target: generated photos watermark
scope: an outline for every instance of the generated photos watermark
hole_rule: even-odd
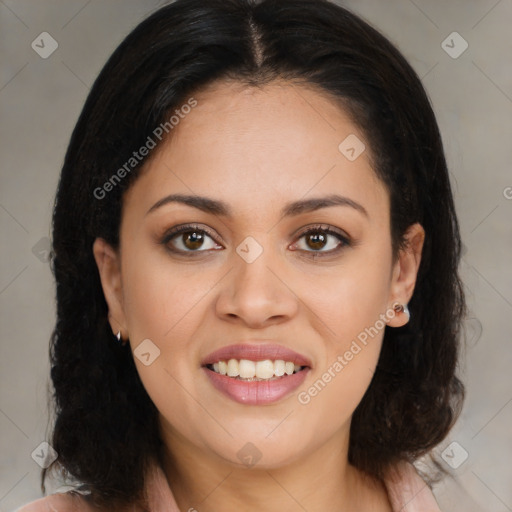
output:
[[[167,121],[159,124],[147,138],[145,143],[136,151],[133,151],[132,156],[100,187],[96,187],[93,192],[94,197],[99,200],[104,199],[107,195],[112,190],[153,150],[166,134],[170,133],[191,111],[199,103],[192,97],[179,108],[175,110],[173,115],[171,115]]]
[[[379,317],[372,326],[366,328],[357,335],[356,339],[352,340],[350,347],[342,355],[338,355],[336,359],[318,379],[306,390],[300,391],[297,396],[298,402],[303,405],[309,404],[313,398],[319,394],[327,385],[331,381],[361,352],[363,348],[367,346],[368,342],[380,333],[385,327],[387,322],[395,317],[397,313],[394,308],[389,308],[384,314],[380,313]]]

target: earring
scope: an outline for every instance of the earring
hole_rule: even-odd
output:
[[[393,308],[395,312],[399,313],[403,312],[406,316],[408,321],[409,320],[411,315],[407,304],[403,304],[397,303]]]
[[[114,335],[117,341],[120,345],[125,346],[128,341],[128,337],[127,339],[123,339],[120,331],[119,329],[115,335]]]

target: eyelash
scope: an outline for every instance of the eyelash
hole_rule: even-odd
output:
[[[312,233],[321,233],[334,236],[341,242],[341,245],[329,251],[303,251],[313,259],[326,256],[331,256],[338,253],[343,249],[352,245],[351,240],[346,236],[334,230],[327,225],[324,224],[312,226],[298,234],[297,241]],[[216,243],[218,243],[212,233],[207,229],[196,224],[189,224],[187,225],[182,225],[172,228],[165,233],[161,241],[162,245],[166,246],[167,249],[173,253],[192,255],[199,253],[209,252],[208,250],[184,251],[170,246],[169,242],[179,234],[191,232],[196,232],[207,235]]]

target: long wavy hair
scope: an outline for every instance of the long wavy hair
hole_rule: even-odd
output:
[[[278,78],[317,88],[344,109],[367,137],[373,170],[389,191],[392,247],[395,258],[403,244],[405,230],[418,221],[427,233],[415,289],[410,305],[411,321],[402,328],[386,327],[379,362],[369,387],[352,418],[348,461],[371,476],[382,478],[389,466],[400,460],[412,461],[427,453],[446,436],[460,412],[465,390],[456,374],[462,323],[466,310],[463,289],[458,273],[461,241],[441,137],[430,102],[418,76],[398,50],[384,36],[350,11],[326,0],[178,0],[161,8],[138,25],[115,50],[96,80],[73,131],[61,173],[54,207],[51,264],[56,282],[57,318],[50,345],[53,412],[50,442],[59,456],[49,469],[76,480],[96,504],[113,509],[144,502],[143,490],[148,463],[159,457],[161,440],[158,433],[157,410],[140,381],[129,346],[116,344],[108,320],[108,310],[91,247],[98,236],[118,248],[123,193],[135,181],[147,158],[142,158],[103,198],[96,192],[146,143],[148,136],[195,92],[218,79],[232,79],[249,86],[263,86]],[[41,481],[43,492],[48,474],[44,469]]]

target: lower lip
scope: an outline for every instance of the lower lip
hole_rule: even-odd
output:
[[[203,366],[207,376],[214,387],[230,398],[240,403],[250,405],[263,405],[276,402],[288,395],[301,385],[309,371],[309,367],[291,375],[287,375],[275,380],[261,381],[244,381],[219,374]]]

